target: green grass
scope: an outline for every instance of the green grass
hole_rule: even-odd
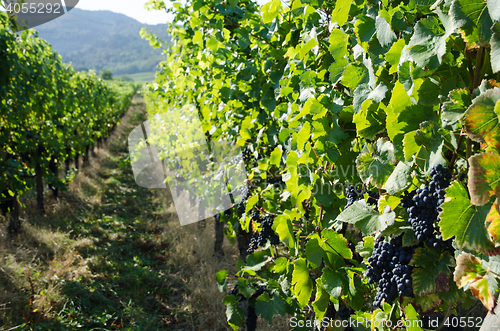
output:
[[[130,165],[124,162],[128,154],[126,134],[146,119],[143,112],[135,111],[122,126],[123,134],[117,139],[110,141],[108,154],[95,169],[88,169],[80,186],[80,195],[70,191],[63,192],[63,197],[69,204],[62,201],[50,207],[59,208],[59,212],[33,219],[32,224],[26,224],[24,233],[17,239],[0,247],[0,256],[15,256],[0,269],[0,288],[16,295],[20,300],[15,307],[8,297],[0,298],[0,303],[5,300],[10,313],[0,314],[0,329],[7,329],[19,325],[28,330],[164,330],[186,328],[189,311],[180,308],[182,298],[189,292],[183,281],[172,275],[177,271],[176,266],[166,260],[169,244],[163,235],[165,224],[160,221],[163,205],[160,197],[136,185]],[[35,258],[25,253],[21,256],[9,253],[32,246]],[[25,202],[30,210],[31,200]],[[28,267],[31,271],[29,278],[26,273]],[[28,301],[32,294],[32,303]]]

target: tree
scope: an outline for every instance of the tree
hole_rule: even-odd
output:
[[[101,71],[101,78],[104,80],[112,80],[113,78],[113,73],[109,70],[106,69],[106,70]]]

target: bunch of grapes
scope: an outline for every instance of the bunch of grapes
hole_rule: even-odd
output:
[[[247,163],[253,160],[254,160],[254,156],[249,147],[245,147],[242,152],[243,156],[243,160]]]
[[[257,322],[257,316],[254,306],[253,308],[250,304],[248,305],[246,323],[247,331],[254,331],[256,330]],[[269,293],[269,290],[261,286],[259,286],[257,290],[252,296],[250,299],[251,301],[255,302],[255,299],[259,297],[262,294],[266,292]]]
[[[338,311],[337,310],[337,315],[343,320],[348,320],[353,313],[354,315],[354,310],[346,306],[342,306],[344,307],[340,307]]]
[[[443,250],[449,249],[447,250],[453,250],[452,242],[451,238],[443,242],[442,235],[440,235],[436,238],[430,238],[427,242],[427,246],[430,247]]]
[[[444,202],[445,194],[445,190],[450,184],[451,175],[446,167],[439,164],[432,168],[430,174],[432,178],[431,182],[426,186],[411,193],[405,192],[402,201],[402,206],[407,209],[409,216],[408,221],[415,231],[418,240],[423,241],[432,237],[434,233],[434,222],[438,217],[438,207]]]
[[[254,233],[251,239],[249,249],[247,250],[247,254],[251,254],[260,246],[264,246],[268,238],[273,246],[279,243],[279,237],[275,233],[272,227],[274,219],[274,216],[270,215],[267,215],[260,219],[260,213],[254,212],[252,215],[252,221],[261,223],[262,229],[258,233]]]
[[[355,186],[350,186],[346,189],[346,193],[347,203],[345,208],[349,207],[351,205],[356,201],[362,199],[366,193],[370,196],[369,197],[367,201],[370,205],[372,205],[376,204],[379,198],[379,194],[374,192],[369,191],[367,190],[363,191],[363,194],[359,195],[357,191]]]
[[[372,256],[368,258],[369,265],[367,275],[369,283],[378,283],[378,290],[374,302],[374,306],[381,307],[384,299],[387,303],[392,303],[398,295],[411,296],[413,292],[412,287],[412,279],[411,277],[412,267],[408,265],[414,252],[410,249],[402,247],[402,239],[400,237],[391,239],[390,243],[384,242],[380,238],[375,244]]]
[[[255,331],[257,326],[257,315],[254,307],[253,307],[249,305],[247,309],[246,328],[247,331]]]
[[[246,203],[251,194],[249,189],[247,185],[241,185],[243,186],[237,188],[235,191],[237,190],[239,192],[233,192],[233,196],[239,194],[241,198],[240,202],[237,204],[237,208],[240,213],[244,213],[246,210]]]
[[[275,187],[276,188],[280,188],[283,184],[282,177],[280,176],[278,177],[267,177],[266,179],[266,183],[267,185],[271,185]]]

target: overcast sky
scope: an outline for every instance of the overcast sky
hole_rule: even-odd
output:
[[[115,12],[124,14],[137,20],[143,23],[152,24],[165,23],[171,20],[172,16],[163,11],[149,11],[143,8],[147,0],[80,0],[77,6],[77,8],[88,10],[109,10]],[[269,0],[258,0],[258,4],[264,4]],[[171,5],[171,1],[165,1],[166,5]]]

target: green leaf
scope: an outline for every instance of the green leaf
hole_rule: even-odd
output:
[[[414,293],[419,296],[432,293],[439,291],[447,290],[448,276],[452,274],[449,268],[454,266],[454,260],[449,252],[431,248],[425,248],[421,247],[416,249],[411,261],[410,264],[416,267],[413,272],[412,276]],[[447,282],[443,283],[443,278]]]
[[[261,11],[263,15],[263,23],[266,24],[271,22],[279,15],[281,8],[281,1],[279,0],[273,0],[269,2],[268,2],[262,6]]]
[[[414,32],[409,42],[407,50],[409,59],[415,62],[420,67],[427,67],[430,69],[436,69],[441,63],[443,55],[446,53],[446,40],[453,31],[453,26],[449,26],[449,31],[444,30],[441,26],[440,20],[434,16],[431,16],[418,21],[414,28]],[[446,19],[443,14],[440,19]]]
[[[375,24],[375,19],[366,15],[362,14],[358,15],[354,30],[359,44],[361,45],[366,52],[368,52],[369,43],[374,35],[375,35],[377,30]]]
[[[224,298],[224,303],[226,306],[226,317],[230,326],[235,330],[239,329],[243,324],[245,320],[245,312],[238,304],[235,297],[231,295]]]
[[[382,47],[386,48],[392,45],[392,43],[398,38],[392,30],[390,25],[386,20],[385,18],[379,15],[376,19],[375,23],[376,33],[377,38],[379,42]]]
[[[277,216],[273,223],[273,230],[277,233],[280,238],[280,240],[284,242],[290,249],[294,248],[295,244],[294,239],[293,228],[292,223],[288,215],[285,212],[285,214]]]
[[[342,285],[343,281],[342,277],[339,273],[335,272],[328,268],[324,268],[323,270],[323,274],[321,278],[321,282],[323,285],[325,289],[332,297],[337,299],[341,297],[340,296],[342,292]]]
[[[324,289],[320,279],[319,278],[315,280],[317,285],[316,288],[316,296],[314,301],[312,304],[316,317],[318,320],[322,320],[325,315],[328,308],[328,304],[330,300],[330,296],[328,292]]]
[[[360,112],[353,117],[353,121],[356,125],[356,129],[359,135],[360,136],[369,139],[374,139],[376,134],[382,131],[385,127],[385,118],[386,116],[384,111],[380,109],[378,104],[374,104],[372,100],[366,100],[363,104]]]
[[[486,1],[482,0],[454,0],[450,8],[450,14],[456,25],[460,27],[460,30],[469,47],[488,46],[492,34],[491,29],[493,23],[490,17]]]
[[[350,64],[345,68],[344,73],[342,77],[342,84],[354,90],[359,84],[368,82],[368,71],[364,65]]]
[[[468,109],[465,116],[465,127],[468,134],[472,139],[480,142],[484,142],[500,151],[500,89],[495,87],[486,91],[473,100],[472,104]]]
[[[270,159],[270,164],[273,165],[279,166],[281,162],[281,158],[283,153],[281,149],[282,148],[280,144],[279,146],[275,147],[275,148],[271,154]]]
[[[226,270],[222,270],[216,273],[216,279],[218,283],[218,287],[220,292],[224,292],[226,288],[227,284],[227,280],[228,274]]]
[[[403,159],[402,141],[403,143],[404,134],[419,129],[422,122],[427,121],[431,121],[436,118],[436,116],[431,107],[426,107],[419,105],[413,103],[405,90],[403,85],[397,81],[393,90],[391,100],[387,110],[386,128],[390,139],[394,142],[395,151],[396,155],[399,159]]]
[[[443,211],[440,214],[441,221],[438,223],[443,236],[444,241],[456,235],[456,240],[460,248],[465,247],[471,250],[482,252],[487,254],[494,251],[494,248],[489,240],[485,225],[485,221],[492,204],[491,202],[483,206],[475,206],[470,202],[467,191],[461,182],[453,182],[451,186],[447,189],[445,201],[441,206]]]
[[[385,60],[392,66],[389,70],[389,74],[393,74],[393,73],[397,72],[399,63],[401,56],[402,51],[405,45],[405,41],[404,39],[400,39],[395,43],[393,44],[389,50],[385,55]]]
[[[487,0],[487,5],[489,13],[491,18],[496,21],[500,21],[500,6],[498,6],[498,3],[494,0]]]
[[[311,135],[311,127],[310,123],[306,121],[303,126],[302,128],[297,135],[297,147],[299,150],[303,150],[304,148],[304,143],[306,143],[309,139]]]
[[[420,125],[420,130],[406,134],[403,140],[404,152],[405,158],[408,162],[414,158],[416,164],[427,172],[429,172],[431,168],[438,164],[446,164],[447,161],[443,154],[446,141],[439,131],[439,125],[436,123],[425,122]]]
[[[330,44],[329,49],[330,53],[336,62],[341,59],[348,54],[347,48],[348,46],[348,36],[339,29],[333,29],[330,34],[329,40]]]
[[[309,240],[306,245],[306,253],[307,259],[311,265],[315,268],[319,267],[321,264],[323,257],[323,250],[320,246],[320,240],[321,240],[316,232]]]
[[[371,235],[378,231],[382,231],[389,225],[393,224],[396,216],[394,212],[390,211],[390,207],[386,207],[382,216],[363,200],[358,200],[353,204],[342,212],[336,219],[340,221],[354,224],[354,226],[362,231],[363,236]]]
[[[486,220],[487,230],[489,234],[496,246],[499,246],[500,240],[500,211],[498,200],[498,198],[495,203],[492,206],[486,218]]]
[[[336,84],[343,76],[343,74],[347,66],[347,59],[343,58],[336,60],[335,62],[331,64],[328,70],[330,75],[329,80],[334,84]]]
[[[337,234],[334,230],[326,229],[321,232],[321,238],[319,239],[319,243],[322,249],[326,253],[332,253],[340,255],[343,259],[353,259],[352,252],[348,246],[348,242],[346,238],[344,238],[342,234]]]
[[[268,293],[263,293],[257,298],[255,302],[255,306],[256,314],[261,316],[265,319],[272,325],[272,320],[275,315],[276,317],[276,312],[283,313],[285,309],[283,300],[281,298],[278,293],[275,293],[271,299]]]
[[[306,260],[301,258],[294,261],[294,268],[292,276],[292,284],[294,287],[293,293],[297,298],[297,300],[302,309],[304,307],[309,303],[313,289],[313,284],[311,279],[309,275],[309,271]]]
[[[396,159],[394,155],[394,151],[392,143],[382,138],[379,138],[374,146],[369,146],[367,152],[360,154],[356,160],[356,164],[359,175],[365,184],[371,184],[381,189],[395,169]]]
[[[443,103],[441,118],[443,128],[450,130],[454,129],[456,124],[461,119],[472,102],[470,94],[467,89],[457,89],[449,92],[448,98],[451,100]]]
[[[299,58],[302,60],[314,47],[318,45],[318,42],[313,38],[312,38],[304,44],[300,49],[299,54]]]
[[[492,70],[495,74],[496,73],[500,70],[500,22],[496,22],[493,28],[493,32],[490,43],[491,49],[490,58]],[[497,8],[500,8],[500,6],[497,6]]]
[[[406,329],[408,331],[422,331],[422,329],[417,325],[420,325],[419,321],[420,321],[419,317],[415,309],[412,304],[408,304],[405,309],[405,313],[406,319],[405,323]]]
[[[486,270],[483,269],[481,265],[481,261],[470,254],[462,252],[457,259],[457,265],[454,274],[454,279],[459,288],[464,288],[472,290],[473,295],[480,299],[484,306],[490,311],[494,308],[496,301],[494,294],[490,289],[488,281],[488,277],[494,277],[490,274],[487,274]]]
[[[490,199],[491,195],[495,195],[500,198],[500,155],[493,153],[484,153],[476,155],[469,158],[469,163],[468,186],[471,197],[471,202],[476,205],[480,206],[486,204]]]
[[[339,26],[341,26],[347,21],[349,13],[350,8],[353,1],[354,0],[341,0],[337,1],[334,9],[331,15],[330,23],[334,23],[336,22]]]
[[[385,183],[382,188],[386,190],[388,194],[393,195],[403,191],[410,185],[411,173],[413,168],[413,164],[402,161],[400,161],[394,170]]]

